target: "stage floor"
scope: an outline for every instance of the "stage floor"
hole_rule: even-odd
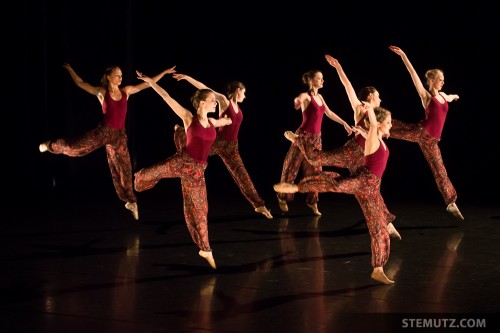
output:
[[[281,214],[274,194],[266,201],[275,219],[269,220],[255,212],[242,196],[209,195],[209,235],[217,268],[213,270],[198,252],[188,233],[183,219],[180,186],[172,185],[176,189],[162,196],[158,190],[139,194],[140,220],[136,222],[116,197],[77,200],[67,195],[54,194],[3,219],[2,286],[0,332],[86,332],[331,332],[373,329],[389,332],[432,325],[443,328],[458,325],[474,327],[500,328],[500,294],[500,213],[498,205],[458,203],[466,221],[458,222],[446,211],[442,202],[418,202],[404,199],[386,200],[391,211],[397,215],[395,224],[402,237],[401,241],[392,240],[390,258],[384,272],[395,281],[394,285],[382,285],[371,279],[370,238],[358,204],[352,196],[332,193],[321,194],[319,208],[323,215],[316,218],[305,204],[305,197],[298,193],[287,214]]]

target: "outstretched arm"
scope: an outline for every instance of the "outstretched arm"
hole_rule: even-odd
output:
[[[450,102],[455,101],[459,99],[459,95],[455,94],[447,94],[441,91],[441,95],[445,98],[447,102]]]
[[[226,116],[216,119],[214,118],[208,118],[215,127],[220,127],[232,124],[232,120]]]
[[[419,77],[408,58],[401,48],[394,46],[389,46],[389,49],[401,57],[411,77],[418,94],[420,96],[424,109],[428,105],[428,101],[431,97],[430,93],[426,90]]]
[[[220,113],[224,112],[229,106],[229,101],[224,94],[222,94],[210,88],[203,83],[187,75],[179,73],[176,73],[172,75],[173,78],[179,80],[177,81],[184,80],[185,80],[195,87],[199,89],[209,89],[213,91],[216,99],[219,104],[220,108],[219,109]]]
[[[185,128],[188,128],[191,123],[193,117],[191,112],[182,106],[175,100],[161,87],[151,78],[145,75],[138,71],[136,71],[138,78],[142,80],[147,84],[151,86],[163,99],[171,108],[183,121]]]
[[[105,92],[103,88],[99,86],[93,86],[90,84],[84,81],[83,80],[74,70],[68,63],[64,63],[63,66],[69,73],[74,83],[80,88],[86,91],[91,94],[97,96],[99,92],[100,93],[101,93]]]
[[[324,56],[330,65],[336,69],[342,84],[343,84],[349,99],[352,108],[354,112],[354,118],[355,124],[363,117],[364,113],[359,113],[359,109],[358,107],[361,103],[358,98],[356,93],[351,83],[344,72],[342,67],[337,59],[328,54]]]
[[[135,85],[130,85],[122,88],[122,90],[126,92],[129,96],[143,90],[149,87],[150,86],[147,82],[142,82],[142,83]],[[175,70],[175,65],[172,67],[167,69],[152,77],[151,80],[154,82],[158,82],[164,75],[173,73],[177,72]]]

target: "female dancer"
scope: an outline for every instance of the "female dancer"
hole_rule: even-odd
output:
[[[340,168],[347,168],[351,175],[355,173],[359,167],[363,166],[364,157],[365,139],[360,133],[350,139],[341,147],[331,150],[305,149],[306,143],[304,139],[291,131],[285,131],[285,137],[295,143],[310,164],[316,166],[334,166]],[[367,116],[366,109],[359,106],[363,103],[367,103],[374,108],[379,107],[381,103],[379,92],[373,86],[363,87],[357,96],[351,83],[344,71],[339,61],[335,58],[327,54],[325,57],[328,63],[336,69],[341,81],[344,86],[354,113],[354,119],[355,125],[360,127],[367,131],[368,129],[365,124],[365,119],[368,120]],[[387,217],[387,227],[391,237],[401,240],[401,236],[392,223],[396,217],[394,214],[390,213],[383,202]],[[356,199],[360,200],[355,194]]]
[[[331,119],[339,124],[343,125],[348,134],[352,134],[352,128],[328,107],[319,91],[323,86],[324,81],[322,72],[318,70],[311,70],[303,74],[302,79],[303,83],[308,86],[308,91],[302,93],[294,99],[294,106],[296,110],[301,110],[302,114],[302,123],[295,133],[296,134],[303,137],[304,147],[307,150],[322,150],[321,131],[323,116],[325,114]],[[303,175],[307,176],[322,170],[321,165],[315,166],[310,164],[296,145],[292,144],[285,158],[280,181],[286,183],[293,182],[296,178],[300,167],[302,166]],[[307,206],[312,209],[314,214],[320,216],[321,214],[317,208],[318,192],[308,192],[306,199]],[[280,209],[284,212],[288,212],[288,207],[287,202],[293,201],[293,193],[279,193],[277,194]]]
[[[371,261],[373,268],[370,278],[385,284],[394,284],[385,274],[383,268],[388,260],[390,252],[390,239],[386,223],[386,215],[380,190],[380,186],[389,155],[389,150],[382,138],[390,136],[391,120],[391,112],[381,107],[374,109],[370,104],[364,104],[369,120],[368,133],[365,133],[366,137],[364,152],[364,161],[363,166],[359,168],[354,175],[342,176],[335,172],[327,171],[303,178],[298,184],[282,183],[274,184],[275,192],[288,193],[316,191],[321,192],[332,192],[345,193],[357,195],[359,203],[364,215],[370,233],[372,257]],[[365,131],[358,125],[355,130],[362,135]]]
[[[449,107],[448,103],[459,99],[458,94],[446,94],[442,90],[444,83],[444,72],[440,69],[431,69],[426,71],[425,75],[427,82],[428,90],[425,89],[418,75],[404,52],[398,46],[390,46],[389,49],[401,57],[412,79],[425,111],[425,118],[419,122],[414,124],[408,124],[400,122],[395,122],[393,133],[393,137],[400,139],[418,143],[431,169],[438,187],[447,206],[446,210],[459,220],[465,220],[456,204],[457,197],[457,193],[448,176],[438,144],[440,140]]]
[[[139,219],[138,207],[136,197],[133,191],[132,178],[132,167],[127,143],[128,139],[125,128],[125,123],[127,111],[127,104],[129,96],[149,87],[147,83],[143,82],[137,85],[130,85],[120,88],[123,76],[120,67],[114,66],[107,68],[101,79],[101,86],[94,86],[84,81],[76,73],[68,63],[64,64],[75,84],[82,89],[97,97],[102,106],[103,119],[96,128],[75,139],[62,138],[41,143],[38,148],[42,153],[46,151],[55,154],[62,154],[73,157],[80,157],[86,155],[99,148],[105,146],[109,168],[117,195],[125,203],[125,207],[131,211],[135,220]],[[175,72],[174,66],[151,78],[156,82],[166,74]]]
[[[186,132],[187,142],[185,149],[178,151],[172,156],[163,161],[142,169],[134,174],[135,178],[134,183],[135,190],[139,192],[153,188],[163,178],[180,178],[183,196],[184,214],[188,230],[194,242],[200,248],[199,255],[207,260],[211,267],[215,269],[216,265],[209,242],[208,233],[208,224],[207,220],[208,210],[207,194],[204,173],[207,166],[207,159],[212,145],[216,137],[216,127],[230,125],[232,120],[226,117],[218,119],[208,117],[208,113],[212,113],[216,111],[217,102],[213,91],[209,89],[198,89],[191,99],[196,115],[192,114],[189,110],[183,107],[152,79],[137,71],[138,78],[150,84],[153,88],[182,120]]]
[[[256,212],[264,215],[269,219],[273,218],[262,199],[257,192],[240,156],[238,147],[238,134],[243,118],[243,114],[241,109],[238,104],[242,102],[246,98],[245,94],[246,88],[242,82],[234,81],[227,84],[226,95],[214,91],[216,99],[219,104],[219,117],[227,117],[232,120],[232,124],[218,129],[216,138],[209,155],[217,155],[221,158],[243,195],[250,203]],[[185,74],[176,73],[172,76],[179,81],[185,80],[194,86],[199,89],[210,89],[204,84]],[[175,126],[174,140],[178,149],[180,149],[185,146],[185,130],[180,126]]]

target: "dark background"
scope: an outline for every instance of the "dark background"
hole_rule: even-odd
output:
[[[458,192],[458,202],[498,201],[498,89],[497,62],[498,21],[492,2],[418,1],[401,1],[396,4],[323,1],[303,2],[296,6],[288,2],[245,2],[141,1],[18,2],[22,15],[14,14],[16,23],[5,30],[6,35],[23,37],[12,42],[23,54],[9,53],[23,64],[14,72],[23,83],[14,85],[13,95],[5,99],[12,103],[8,131],[15,162],[3,156],[7,167],[6,182],[13,191],[12,197],[39,200],[53,195],[95,198],[115,202],[116,198],[103,148],[81,158],[39,153],[37,145],[46,140],[80,135],[95,127],[102,116],[100,105],[96,98],[78,88],[62,65],[67,61],[85,81],[97,86],[107,66],[119,65],[124,73],[123,85],[139,83],[135,69],[151,76],[176,64],[178,72],[190,75],[222,93],[226,82],[234,80],[242,81],[247,87],[247,99],[240,105],[245,115],[239,137],[240,153],[258,191],[274,211],[278,208],[271,185],[279,181],[283,160],[290,145],[283,135],[284,130],[295,130],[301,123],[301,113],[293,109],[293,98],[307,88],[301,82],[302,74],[311,69],[321,69],[325,79],[324,88],[320,90],[330,108],[352,124],[352,112],[344,89],[335,70],[323,59],[326,52],[338,58],[355,89],[371,84],[379,89],[383,106],[391,110],[394,118],[414,123],[423,117],[424,111],[410,77],[400,57],[389,50],[388,45],[397,45],[405,51],[421,78],[427,69],[439,67],[444,70],[446,83],[443,92],[460,94],[460,101],[451,103],[440,146],[449,175]],[[149,89],[129,98],[127,129],[134,172],[174,154],[173,126],[181,121],[153,90]],[[391,154],[381,190],[386,200],[397,199],[442,201],[429,168],[417,144],[389,139]],[[209,200],[216,194],[221,198],[242,197],[220,159],[212,156],[206,172]],[[191,109],[189,98],[195,89],[189,83],[166,76],[158,83],[184,106]],[[323,149],[331,149],[343,145],[348,138],[343,128],[326,117],[323,122]],[[164,180],[154,189],[138,195],[139,201],[156,195],[162,198],[181,198],[179,180]]]

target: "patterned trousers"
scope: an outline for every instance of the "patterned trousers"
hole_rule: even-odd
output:
[[[331,150],[305,149],[305,140],[304,135],[300,135],[296,139],[294,143],[299,149],[311,165],[318,166],[332,166],[340,168],[347,168],[350,172],[351,175],[355,174],[358,169],[363,166],[364,158],[364,153],[363,149],[354,138],[350,139],[341,147]],[[380,196],[381,202],[379,203],[385,212],[386,216],[386,223],[389,224],[395,220],[396,216],[389,211],[382,197]],[[354,195],[360,205],[362,206],[362,200],[359,195],[355,194]]]
[[[321,165],[315,166],[308,162],[308,160],[304,156],[310,152],[303,153],[296,144],[291,144],[284,161],[282,171],[280,182],[293,183],[298,175],[300,168],[302,168],[303,177],[306,177],[322,171]],[[307,151],[311,150],[321,151],[322,149],[321,133],[314,135],[297,128],[296,133],[302,138],[303,145],[302,149]],[[317,191],[308,191],[307,193],[306,200],[307,204],[314,204],[319,200]],[[281,200],[285,200],[289,202],[294,199],[294,193],[278,193],[278,198]]]
[[[133,191],[132,180],[132,169],[129,151],[127,144],[128,139],[125,130],[118,130],[108,126],[101,122],[96,128],[75,139],[57,139],[49,142],[48,147],[48,151],[54,154],[62,154],[73,157],[79,157],[84,156],[101,147],[105,146],[107,159],[116,193],[122,202],[136,202],[137,200]]]
[[[366,221],[371,240],[371,252],[372,254],[371,263],[373,267],[382,267],[387,263],[390,252],[390,237],[386,228],[387,222],[383,203],[384,201],[380,193],[380,189],[381,179],[371,173],[365,166],[359,168],[355,174],[350,176],[342,176],[335,172],[327,171],[314,175],[303,178],[298,184],[299,192],[303,193],[312,191],[323,192],[332,192],[352,194],[356,195]]]
[[[244,165],[239,152],[238,141],[227,141],[221,137],[217,136],[213,144],[210,152],[210,156],[218,155],[222,160],[233,179],[248,202],[255,208],[266,205],[257,192],[253,183]],[[184,149],[186,142],[186,133],[183,127],[179,126],[174,130],[174,141],[178,151]]]
[[[448,176],[442,157],[441,152],[438,146],[440,139],[433,137],[427,133],[420,123],[410,124],[404,123],[398,120],[393,119],[390,137],[392,138],[404,140],[418,143],[431,170],[438,188],[446,204],[447,205],[453,203],[457,200],[457,193]]]
[[[134,174],[135,178],[134,185],[136,191],[141,192],[153,188],[161,179],[168,178],[180,178],[183,197],[183,205],[185,221],[189,232],[195,244],[203,251],[211,251],[208,234],[208,205],[205,178],[204,172],[208,164],[195,162],[187,152],[183,150],[163,161],[142,169]]]

